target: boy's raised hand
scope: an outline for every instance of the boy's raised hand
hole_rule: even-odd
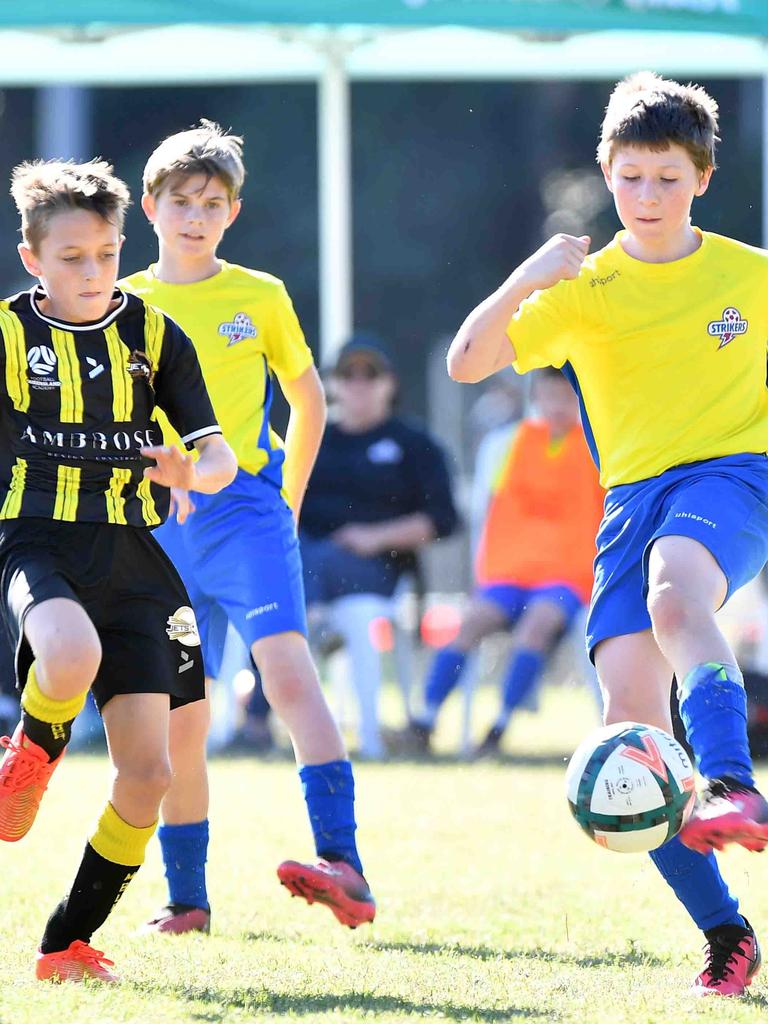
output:
[[[179,488],[187,491],[193,489],[196,476],[195,464],[192,459],[191,455],[182,453],[179,447],[173,446],[155,446],[141,448],[141,454],[156,461],[156,465],[144,468],[144,477],[157,484],[171,488]]]
[[[521,269],[526,279],[531,285],[533,290],[541,290],[549,288],[564,279],[573,279],[578,276],[583,262],[588,253],[591,240],[589,236],[577,237],[561,233],[552,237],[530,256],[523,264]]]

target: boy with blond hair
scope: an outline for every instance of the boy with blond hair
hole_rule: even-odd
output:
[[[242,140],[204,119],[198,127],[168,137],[150,156],[145,169],[142,207],[158,235],[159,261],[122,282],[126,288],[165,310],[190,332],[224,432],[236,452],[239,467],[235,482],[215,501],[195,495],[193,509],[186,494],[177,493],[178,515],[158,535],[188,586],[200,626],[208,678],[218,675],[225,622],[232,622],[251,651],[269,703],[286,724],[294,746],[318,859],[315,863],[283,862],[277,875],[293,894],[328,905],[340,922],[351,927],[374,919],[375,903],[363,874],[355,840],[354,779],[341,737],[324,698],[306,640],[306,614],[296,524],[325,423],[325,400],[320,380],[284,284],[272,275],[225,262],[216,254],[220,241],[240,212],[243,179]],[[171,727],[172,786],[162,806],[163,824],[159,831],[169,888],[169,903],[148,926],[160,932],[209,931],[210,915],[205,872],[208,838],[208,794],[205,748],[210,713],[207,701],[175,719]],[[289,404],[290,416],[285,447],[269,426],[275,376]]]
[[[618,83],[609,101],[597,157],[624,229],[604,249],[589,255],[590,238],[557,235],[524,261],[501,287],[470,314],[449,347],[448,372],[459,381],[478,381],[510,363],[522,372],[550,364],[563,369],[579,395],[587,437],[607,490],[586,639],[605,694],[605,722],[640,721],[671,731],[669,693],[673,673],[678,680],[681,713],[705,786],[697,811],[678,836],[651,853],[652,860],[706,937],[707,960],[693,987],[699,995],[743,995],[761,965],[757,939],[719,873],[713,850],[733,841],[755,851],[768,845],[768,804],[755,787],[746,729],[746,695],[735,657],[714,616],[731,594],[758,573],[768,557],[768,397],[766,386],[768,256],[766,252],[691,226],[692,200],[706,191],[714,169],[718,124],[716,103],[701,87],[680,85],[644,71]]]
[[[110,962],[89,943],[141,865],[169,779],[168,721],[204,696],[204,676],[194,616],[182,580],[149,531],[168,515],[170,487],[213,493],[233,480],[237,464],[216,422],[193,346],[175,323],[150,305],[115,288],[128,190],[105,162],[20,164],[13,173],[12,192],[22,220],[21,261],[40,284],[0,303],[0,348],[4,365],[0,401],[4,459],[0,471],[0,582],[3,615],[15,649],[23,716],[12,737],[0,740],[6,751],[0,769],[0,839],[18,842],[30,829],[51,775],[62,760],[73,722],[91,689],[104,720],[114,772],[110,800],[88,842],[72,888],[49,918],[37,957],[36,974],[39,979],[115,981]],[[175,447],[165,448],[153,415],[161,407],[198,461]]]

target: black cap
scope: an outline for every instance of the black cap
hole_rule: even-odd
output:
[[[338,373],[353,356],[364,356],[382,372],[395,374],[394,363],[386,346],[378,336],[371,332],[362,331],[355,333],[339,350],[332,371]]]

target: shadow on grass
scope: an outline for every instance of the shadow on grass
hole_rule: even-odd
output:
[[[532,1007],[508,1006],[494,1009],[443,1002],[425,1002],[392,996],[361,992],[301,996],[272,992],[263,988],[237,988],[230,990],[206,986],[191,988],[174,985],[142,985],[136,987],[145,997],[149,990],[165,996],[171,995],[190,1003],[219,1004],[211,1009],[190,1010],[188,1020],[215,1023],[226,1021],[232,1009],[250,1011],[254,1016],[267,1013],[284,1014],[295,1017],[326,1012],[343,1021],[345,1012],[359,1011],[367,1015],[398,1013],[420,1019],[425,1016],[432,1016],[451,1021],[474,1021],[489,1024],[517,1019],[554,1020],[557,1015]]]
[[[406,952],[430,955],[447,955],[456,954],[480,961],[501,960],[505,961],[534,960],[588,968],[621,967],[629,965],[652,967],[668,966],[669,962],[635,947],[622,951],[608,951],[602,954],[591,956],[582,956],[539,948],[529,949],[501,949],[488,946],[467,946],[457,943],[444,943],[375,942],[367,944],[369,948],[385,951]]]

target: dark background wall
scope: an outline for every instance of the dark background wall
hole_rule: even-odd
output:
[[[425,413],[425,360],[438,338],[452,334],[468,311],[501,281],[523,257],[557,229],[591,233],[595,247],[604,244],[619,226],[593,159],[599,123],[613,82],[411,83],[356,83],[352,89],[356,325],[376,330],[396,348],[404,375],[404,407]],[[312,85],[94,89],[91,96],[93,152],[112,160],[138,200],[142,168],[149,151],[162,137],[207,116],[245,135],[248,172],[243,213],[228,234],[221,253],[229,260],[265,269],[285,279],[312,345],[318,347],[318,274],[316,93]],[[703,81],[720,102],[722,123],[721,167],[707,195],[695,205],[695,222],[705,228],[733,235],[753,244],[760,244],[760,81]],[[15,162],[36,156],[36,91],[11,88],[0,94],[0,180],[6,181]],[[26,284],[15,254],[17,220],[10,198],[0,203],[0,290],[7,293]],[[137,205],[129,214],[122,269],[127,273],[153,260],[154,239]]]

